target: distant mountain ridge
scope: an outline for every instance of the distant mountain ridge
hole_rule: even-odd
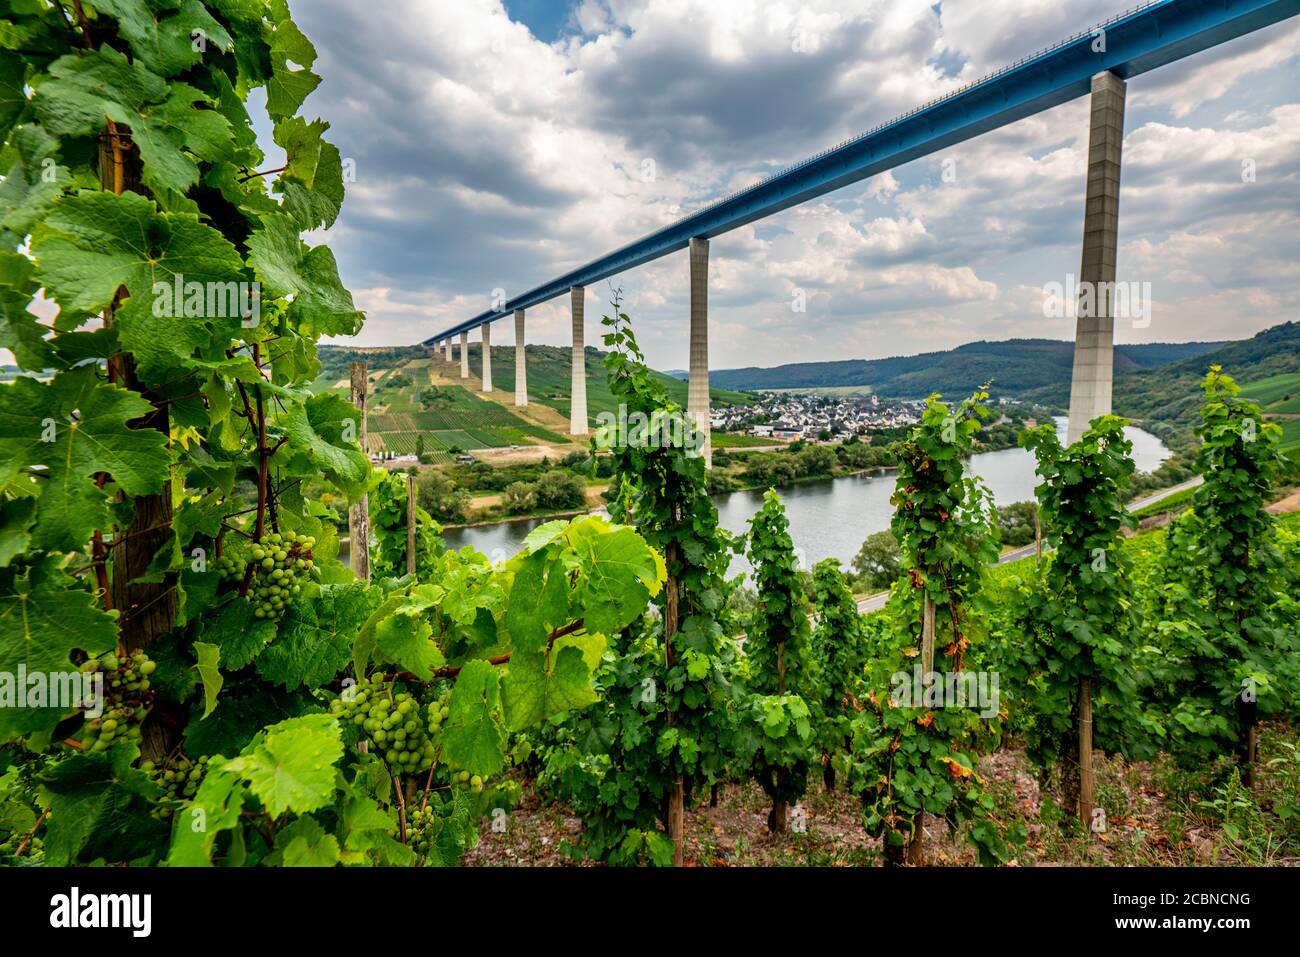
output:
[[[751,367],[710,371],[710,386],[740,390],[868,386],[884,397],[920,398],[935,392],[951,394],[966,392],[990,380],[994,394],[1018,394],[1055,385],[1069,382],[1073,359],[1074,342],[1048,339],[1015,339],[1002,341],[977,341],[949,350],[875,360],[858,359],[786,364],[770,368]],[[1201,356],[1231,343],[1209,342],[1116,345],[1115,366],[1117,373],[1149,369]]]
[[[1212,350],[1153,368],[1121,372],[1117,359],[1115,380],[1113,386],[1113,405],[1116,413],[1135,419],[1160,419],[1186,424],[1196,421],[1203,399],[1199,385],[1211,364],[1218,365],[1241,384],[1287,373],[1300,372],[1300,322],[1292,321],[1268,328],[1247,339],[1218,343]],[[1063,380],[1025,394],[1023,398],[1063,408],[1069,401],[1069,375]]]

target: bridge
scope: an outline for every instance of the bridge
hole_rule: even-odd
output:
[[[707,436],[709,427],[707,288],[709,239],[734,229],[1087,94],[1091,100],[1080,289],[1087,290],[1094,308],[1079,310],[1072,377],[1068,441],[1074,441],[1094,417],[1110,412],[1113,369],[1113,304],[1110,296],[1116,268],[1121,153],[1127,80],[1300,14],[1300,0],[1151,0],[933,100],[715,202],[671,224],[424,340],[423,346],[440,348],[451,363],[453,341],[458,337],[461,378],[469,378],[468,333],[481,329],[483,391],[492,390],[490,337],[491,323],[513,313],[515,328],[515,405],[526,407],[525,310],[567,293],[571,298],[572,364],[571,435],[587,434],[584,287],[683,249],[689,249],[689,315],[690,349],[688,411]]]

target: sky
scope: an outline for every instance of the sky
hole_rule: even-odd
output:
[[[1118,12],[1123,0],[505,0],[291,0],[295,18],[318,48],[321,83],[302,111],[332,123],[329,137],[356,166],[340,221],[322,239],[336,251],[343,279],[368,317],[358,345],[415,343],[489,307],[495,288],[513,296],[679,218],[713,199]],[[1088,102],[1085,97],[711,240],[710,365],[714,368],[917,353],[982,339],[1073,337],[1073,318],[1043,316],[1044,286],[1078,272],[1084,200]],[[1239,338],[1300,315],[1300,17],[1129,81],[1120,208],[1119,281],[1150,283],[1150,315],[1116,324],[1119,343]],[[687,366],[688,254],[683,250],[614,279],[652,366]],[[566,296],[528,311],[529,342],[568,344],[568,305]],[[587,290],[587,342],[597,346],[609,288],[604,283]],[[513,322],[498,322],[494,342],[513,344]],[[791,309],[801,290],[807,311]]]

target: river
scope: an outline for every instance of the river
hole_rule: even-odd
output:
[[[887,472],[799,483],[778,490],[784,500],[792,538],[804,568],[826,557],[838,557],[847,567],[868,535],[889,527],[893,509],[889,502],[895,483],[895,473]],[[999,506],[1032,499],[1038,480],[1034,473],[1034,456],[1026,450],[1014,448],[973,455],[971,469],[985,480]],[[541,523],[541,519],[522,519],[492,524],[445,530],[444,537],[448,546],[457,549],[468,544],[489,555],[495,563],[516,553],[526,535]],[[721,524],[732,532],[744,532],[762,500],[764,490],[754,489],[718,495],[715,499]],[[1152,471],[1172,454],[1156,436],[1131,426],[1125,430],[1133,445],[1133,457],[1138,471]],[[730,568],[733,575],[748,570],[748,564],[738,555]],[[1056,418],[1058,433],[1064,440],[1065,417]]]

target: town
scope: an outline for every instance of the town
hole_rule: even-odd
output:
[[[862,435],[873,431],[911,425],[918,422],[925,403],[921,400],[882,399],[876,395],[827,395],[811,392],[768,391],[758,393],[759,401],[752,405],[727,407],[714,410],[711,417],[712,428],[719,431],[746,432],[755,436],[784,440],[805,439],[826,441],[855,434]]]

